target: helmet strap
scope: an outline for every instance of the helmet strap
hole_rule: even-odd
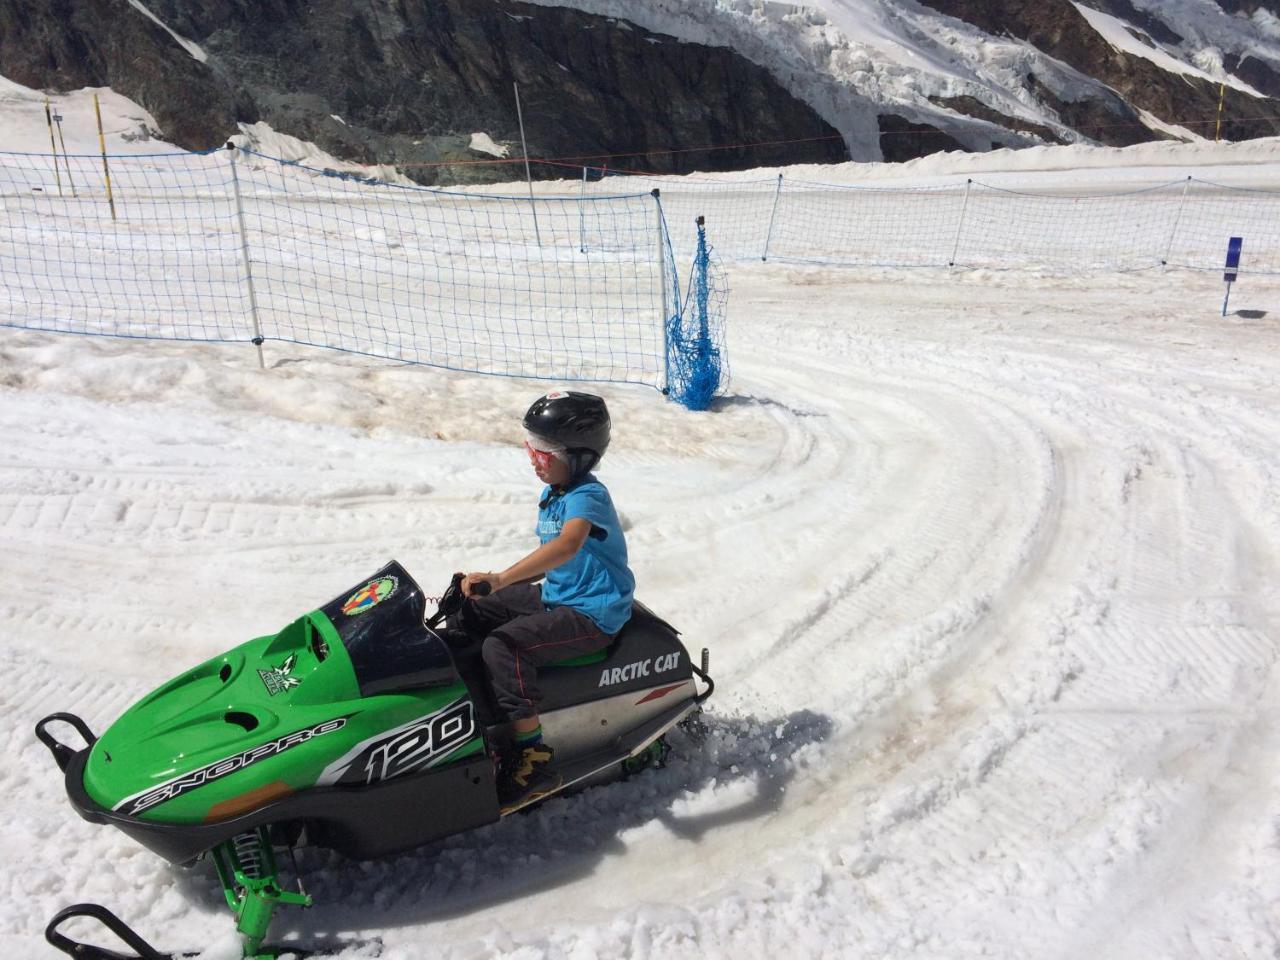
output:
[[[571,479],[576,480],[583,476],[591,470],[598,464],[600,457],[593,451],[580,448],[567,450],[568,464],[570,468]]]

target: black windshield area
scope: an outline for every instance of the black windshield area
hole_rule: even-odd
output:
[[[403,689],[460,683],[447,647],[423,626],[425,601],[418,585],[398,563],[393,561],[375,574],[320,608],[337,630],[353,664],[362,697]]]

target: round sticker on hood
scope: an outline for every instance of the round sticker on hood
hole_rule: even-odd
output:
[[[398,587],[398,579],[392,575],[371,581],[348,598],[342,605],[342,612],[348,616],[354,616],[367,611],[392,595]]]

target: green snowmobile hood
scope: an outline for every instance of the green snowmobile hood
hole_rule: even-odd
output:
[[[359,785],[406,770],[374,772],[374,760],[359,749],[383,734],[448,711],[450,739],[440,739],[428,752],[431,766],[481,751],[484,745],[473,720],[467,692],[441,643],[422,627],[420,592],[405,572],[393,563],[346,598],[304,615],[274,635],[251,640],[184,673],[150,693],[121,716],[93,746],[84,770],[84,789],[95,802],[116,812],[158,822],[211,824],[320,784]],[[423,649],[436,659],[433,672],[383,676],[405,653],[407,642],[420,662]],[[378,602],[388,583],[405,596],[376,615],[365,611]],[[349,643],[363,666],[354,662]]]

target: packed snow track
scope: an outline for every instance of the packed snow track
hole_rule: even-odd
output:
[[[680,411],[646,388],[605,387],[616,435],[601,472],[622,512],[641,598],[710,654],[716,685],[705,746],[677,737],[670,765],[400,857],[362,864],[306,849],[299,858],[317,909],[279,913],[277,935],[341,945],[341,957],[931,957],[1274,957],[1280,949],[1280,578],[1280,283],[1250,278],[1222,319],[1217,276],[1177,271],[1086,278],[938,271],[899,274],[764,264],[731,270],[732,395],[706,415]],[[83,899],[107,904],[159,945],[225,955],[231,925],[210,871],[173,869],[120,834],[79,820],[32,725],[51,710],[74,709],[99,729],[169,675],[240,641],[270,632],[395,556],[430,590],[455,571],[511,562],[531,544],[536,485],[520,447],[519,417],[543,384],[466,376],[268,344],[266,372],[248,347],[138,343],[4,331],[0,333],[0,567],[11,587],[2,603],[6,767],[0,773],[6,864],[0,947],[5,956],[46,956],[42,926],[60,906]]]

